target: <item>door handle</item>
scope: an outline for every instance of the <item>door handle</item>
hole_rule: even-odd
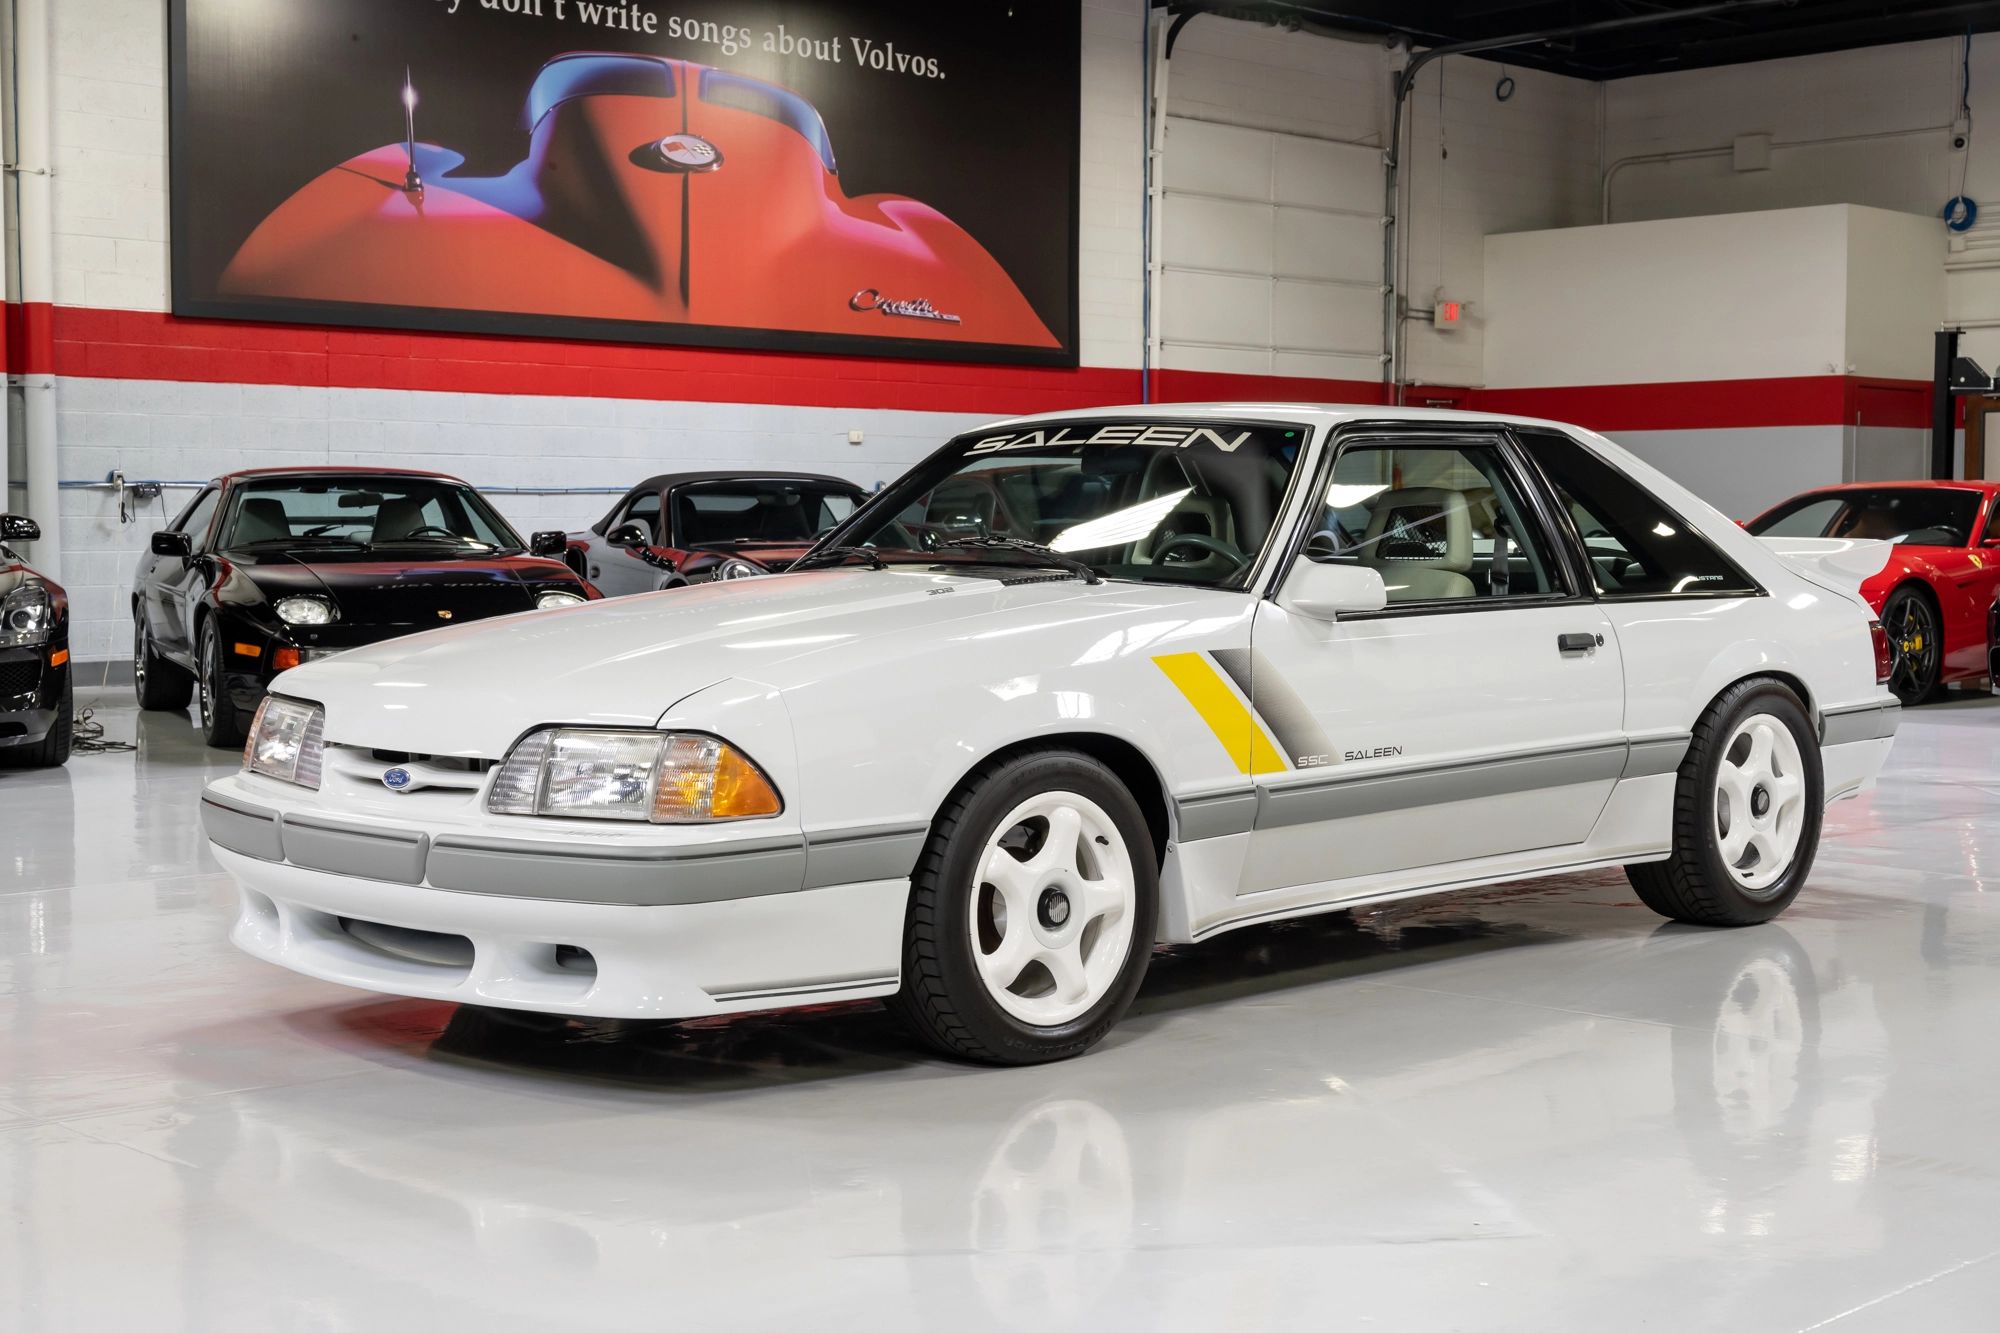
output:
[[[1565,654],[1587,652],[1602,644],[1603,640],[1601,635],[1590,633],[1563,633],[1558,638],[1559,651]]]

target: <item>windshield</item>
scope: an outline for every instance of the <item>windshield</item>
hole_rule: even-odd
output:
[[[226,550],[263,546],[316,545],[367,547],[420,546],[488,551],[521,549],[520,537],[470,487],[444,479],[387,475],[331,478],[291,477],[248,480],[234,487],[222,545]]]
[[[977,433],[963,437],[898,480],[854,523],[832,539],[842,546],[871,548],[886,561],[1018,565],[1036,563],[1035,548],[1045,548],[1110,579],[1240,588],[1269,539],[1308,434],[1307,428],[1255,423],[1092,420]]]
[[[852,491],[778,479],[742,480],[689,484],[676,489],[672,498],[674,529],[683,548],[739,543],[803,543],[815,540],[854,513],[860,502]]]
[[[1881,488],[1810,493],[1784,504],[1749,524],[1749,531],[1758,536],[1822,537],[1891,540],[1914,545],[1963,546],[1969,543],[1981,496],[1976,492],[1944,488]]]

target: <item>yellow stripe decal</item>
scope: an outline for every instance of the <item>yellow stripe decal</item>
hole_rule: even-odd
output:
[[[1192,652],[1157,656],[1152,659],[1202,717],[1242,774],[1260,774],[1286,771],[1287,764],[1251,710],[1238,697],[1204,654]]]

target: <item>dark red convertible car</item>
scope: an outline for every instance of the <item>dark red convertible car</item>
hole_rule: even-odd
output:
[[[1995,681],[2000,589],[2000,481],[1895,481],[1854,483],[1806,492],[1780,504],[1745,525],[1755,536],[1883,539],[1896,544],[1884,569],[1861,587],[1886,629],[1895,661],[1890,687],[1907,705],[1933,698],[1947,685]]]
[[[784,87],[705,65],[645,55],[572,52],[545,63],[528,93],[526,157],[500,176],[460,175],[465,155],[433,144],[394,142],[333,165],[275,209],[244,242],[220,279],[230,296],[477,311],[1035,348],[1060,345],[1004,268],[956,222],[918,200],[886,193],[847,198],[827,131],[815,106]]]

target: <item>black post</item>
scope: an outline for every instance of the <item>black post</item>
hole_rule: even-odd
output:
[[[1932,433],[1929,477],[1939,481],[1953,478],[1954,466],[1955,400],[1950,388],[1961,332],[1957,329],[1940,329],[1935,336],[1934,382],[1932,388]]]

